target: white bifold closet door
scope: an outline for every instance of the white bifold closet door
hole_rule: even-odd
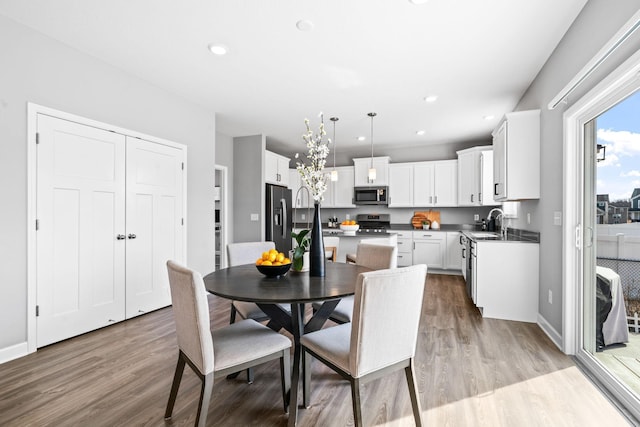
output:
[[[127,185],[126,208],[127,247],[126,260],[126,317],[129,318],[171,304],[171,300],[166,263],[169,259],[182,261],[183,247],[183,229],[182,225],[183,211],[182,193],[183,189],[183,151],[177,148],[154,143],[139,139],[127,137]]]
[[[126,141],[123,135],[39,114],[38,118],[37,177],[37,207],[38,229],[36,233],[37,245],[37,343],[39,347],[125,319],[125,260],[126,242],[123,238],[125,231],[125,165]]]
[[[37,257],[37,346],[41,347],[83,333],[171,304],[165,263],[167,259],[183,260],[183,149],[130,137],[83,124],[38,114],[37,177],[37,207],[38,229],[36,233]]]

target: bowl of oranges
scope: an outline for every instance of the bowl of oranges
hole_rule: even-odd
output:
[[[268,277],[276,277],[285,275],[289,270],[291,266],[291,260],[285,256],[283,252],[279,252],[275,249],[271,249],[271,250],[263,252],[261,257],[256,260],[256,266],[259,272]]]
[[[345,220],[340,224],[340,228],[343,232],[343,234],[348,235],[355,235],[356,231],[358,231],[359,227],[359,226],[355,220]]]

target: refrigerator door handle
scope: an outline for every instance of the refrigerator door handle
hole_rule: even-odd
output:
[[[286,199],[282,198],[280,200],[282,211],[283,218],[282,229],[282,238],[286,240],[286,233],[288,221],[287,216],[287,206]]]

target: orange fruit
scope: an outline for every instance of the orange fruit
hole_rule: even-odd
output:
[[[277,253],[269,253],[269,255],[268,260],[272,262],[276,261]]]
[[[284,264],[290,264],[291,262],[292,261],[288,258],[286,256],[282,262]]]
[[[262,258],[258,258],[256,261],[256,265],[261,265],[263,262]]]
[[[266,251],[262,253],[262,259],[264,260],[268,260],[269,256],[269,252],[267,251]]]
[[[276,266],[281,266],[282,264],[281,262],[277,261],[276,261],[271,265]]]
[[[266,266],[271,266],[272,264],[272,262],[268,260],[264,260],[266,261],[263,261],[261,265]]]
[[[277,262],[281,262],[285,259],[285,255],[282,253],[278,253],[277,257],[276,255],[276,260]]]

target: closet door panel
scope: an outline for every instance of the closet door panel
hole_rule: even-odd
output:
[[[127,318],[139,315],[171,304],[166,264],[167,259],[183,261],[182,235],[183,231],[182,220],[183,174],[182,165],[185,158],[181,149],[134,138],[127,138],[127,262],[126,314]]]
[[[38,348],[124,319],[125,277],[125,241],[116,238],[125,232],[125,136],[69,121],[39,114],[37,120],[39,143],[37,147],[37,215],[39,227],[36,233],[36,290],[39,315],[36,319],[37,343]]]

